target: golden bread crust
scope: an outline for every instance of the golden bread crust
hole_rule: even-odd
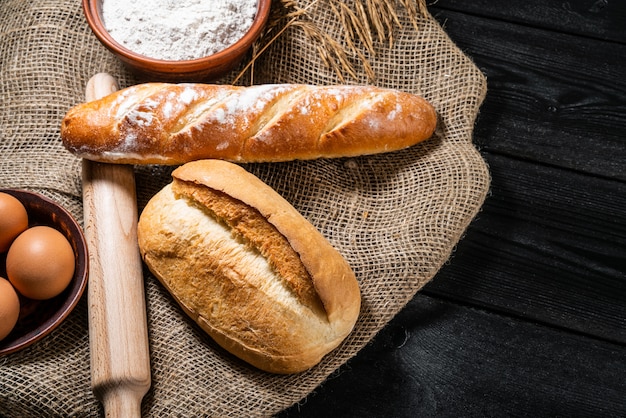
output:
[[[353,272],[345,260],[314,227],[285,200],[259,179],[235,164],[217,160],[202,160],[183,165],[173,172],[174,181],[153,197],[141,214],[138,229],[139,245],[143,259],[156,277],[166,287],[188,315],[192,318],[225,349],[263,370],[278,373],[293,373],[303,371],[317,364],[322,357],[341,343],[353,328],[360,312],[360,292]]]
[[[370,86],[316,86],[293,84],[261,85],[247,87],[201,84],[144,83],[126,88],[96,101],[79,104],[68,111],[61,124],[61,138],[66,148],[77,156],[101,162],[132,164],[163,164],[176,165],[200,159],[221,159],[234,162],[269,162],[357,156],[399,150],[409,147],[430,137],[436,128],[437,116],[433,107],[421,97],[404,92]]]

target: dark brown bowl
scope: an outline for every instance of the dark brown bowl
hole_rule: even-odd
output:
[[[236,43],[224,50],[209,56],[193,60],[173,61],[155,59],[138,54],[122,46],[112,38],[105,28],[101,19],[102,9],[101,10],[102,0],[83,0],[82,5],[88,23],[95,35],[103,45],[116,55],[128,68],[136,74],[151,81],[182,82],[199,82],[217,79],[226,74],[238,64],[261,34],[269,17],[271,0],[258,0],[257,13],[252,25],[248,32]]]
[[[61,232],[69,241],[74,251],[76,262],[74,275],[68,287],[60,294],[53,298],[46,300],[31,300],[20,295],[20,313],[18,321],[15,327],[7,337],[0,341],[0,356],[12,353],[24,348],[38,341],[47,335],[61,323],[75,307],[85,290],[88,278],[88,251],[82,230],[79,225],[69,212],[55,202],[39,194],[21,190],[5,189],[0,191],[14,196],[25,206],[29,219],[29,226],[44,225],[52,227]],[[6,251],[0,258],[0,275],[6,277],[5,265]]]

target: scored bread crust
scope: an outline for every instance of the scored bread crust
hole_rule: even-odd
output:
[[[401,91],[370,86],[318,86],[295,84],[271,84],[246,87],[226,85],[194,84],[144,83],[120,90],[98,100],[77,105],[67,112],[61,123],[61,136],[64,146],[75,155],[95,161],[128,164],[163,164],[176,165],[199,159],[221,159],[234,162],[270,162],[324,158],[348,157],[394,151],[409,147],[430,137],[436,128],[437,116],[431,104],[421,97]]]
[[[139,247],[145,263],[188,315],[222,347],[260,369],[275,373],[294,373],[306,370],[318,363],[322,357],[339,345],[352,330],[360,311],[360,292],[355,275],[345,259],[295,208],[265,183],[236,164],[217,160],[202,160],[186,164],[173,171],[173,181],[154,196],[142,211],[138,228]]]

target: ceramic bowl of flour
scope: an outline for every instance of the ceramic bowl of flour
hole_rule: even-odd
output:
[[[241,62],[266,25],[269,16],[271,0],[222,0],[209,2],[201,0],[182,0],[175,2],[164,0],[83,0],[82,5],[88,24],[101,43],[113,53],[131,70],[147,81],[198,82],[213,80],[225,75]]]

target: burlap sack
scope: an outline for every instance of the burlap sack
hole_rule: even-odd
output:
[[[488,168],[472,144],[472,127],[487,87],[479,70],[459,51],[429,13],[416,13],[417,29],[404,6],[396,6],[400,25],[394,24],[392,46],[388,38],[372,36],[370,47],[354,36],[355,49],[333,50],[332,40],[350,46],[338,15],[348,16],[352,4],[329,0],[274,3],[274,15],[307,8],[306,13],[286,27],[289,18],[275,20],[264,41],[279,35],[255,62],[253,75],[248,72],[239,80],[239,84],[281,82],[323,84],[339,83],[369,83],[422,94],[436,106],[441,122],[434,138],[403,152],[358,158],[245,166],[284,196],[312,222],[351,263],[361,285],[363,304],[361,316],[352,335],[317,367],[303,374],[278,376],[257,371],[218,348],[200,329],[190,322],[153,277],[145,275],[153,382],[143,404],[144,416],[199,416],[246,417],[272,415],[302,399],[342,364],[353,356],[431,279],[446,260],[485,198],[489,183]],[[118,78],[122,87],[137,82],[95,38],[86,25],[79,0],[0,0],[0,186],[30,189],[49,196],[67,207],[78,219],[82,219],[80,161],[63,149],[59,137],[59,122],[69,107],[83,99],[86,82],[94,74],[105,70]],[[0,358],[0,417],[95,417],[104,413],[90,388],[86,297],[53,334],[23,351]],[[171,180],[169,167],[136,167],[140,210],[154,193]]]

